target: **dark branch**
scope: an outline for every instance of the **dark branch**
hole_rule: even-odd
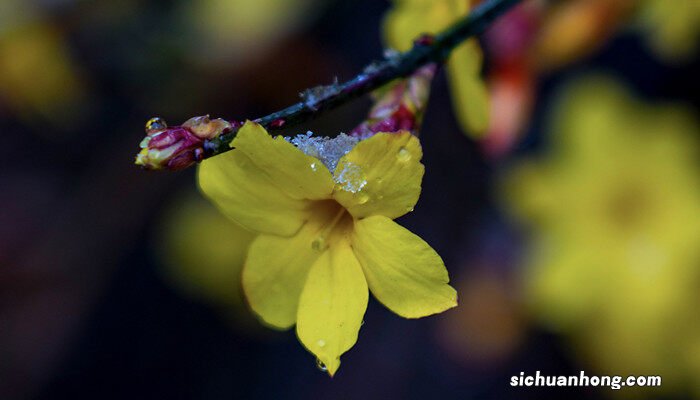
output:
[[[454,48],[467,39],[483,32],[495,19],[522,0],[487,0],[476,7],[466,16],[442,32],[434,36],[424,35],[416,40],[411,50],[404,53],[388,52],[381,61],[370,64],[358,75],[349,81],[309,89],[302,93],[302,101],[286,108],[255,120],[272,133],[311,120],[324,112],[335,108],[353,99],[368,93],[398,78],[407,77],[424,65],[431,63],[442,63],[447,59]],[[240,127],[239,123],[234,123],[223,134],[204,141],[201,146],[203,150],[196,156],[196,161],[223,153],[231,149],[230,144]]]

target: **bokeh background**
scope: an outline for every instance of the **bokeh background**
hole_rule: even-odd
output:
[[[382,20],[392,4],[383,0],[211,0],[191,1],[3,0],[0,4],[0,354],[0,399],[85,399],[390,398],[497,399],[700,398],[700,150],[697,41],[700,13],[697,0],[581,1],[527,2],[484,35],[485,76],[493,92],[492,127],[485,139],[465,137],[455,120],[444,70],[436,79],[421,135],[426,169],[422,196],[414,212],[399,221],[433,246],[443,257],[459,294],[460,306],[439,316],[404,321],[371,299],[357,345],[344,356],[339,374],[330,380],[291,333],[264,329],[247,309],[237,281],[250,234],[226,220],[196,192],[194,168],[174,174],[139,171],[132,164],[147,118],[158,115],[175,124],[202,113],[233,119],[258,117],[296,101],[303,88],[350,77],[382,54]],[[615,390],[604,388],[510,388],[509,378],[521,372],[569,376],[583,370],[589,375],[662,375],[663,387]],[[364,98],[296,130],[330,134],[354,127],[363,117],[370,102]]]

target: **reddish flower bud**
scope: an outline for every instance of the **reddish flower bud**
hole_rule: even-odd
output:
[[[414,40],[414,44],[420,46],[428,46],[434,44],[435,40],[435,36],[431,34],[425,33]]]
[[[285,125],[286,121],[284,119],[280,118],[274,120],[268,125],[272,128],[280,128]]]
[[[147,169],[157,170],[161,169],[176,170],[183,169],[203,159],[202,146],[205,140],[213,138],[232,129],[231,123],[222,119],[210,120],[209,116],[202,116],[192,118],[179,126],[168,127],[164,120],[157,118],[153,118],[146,123],[146,136],[140,144],[141,150],[136,157],[135,164],[142,166]]]
[[[430,85],[437,68],[435,64],[428,64],[418,70],[408,78],[398,81],[386,89],[375,92],[375,103],[366,120],[350,132],[350,136],[367,137],[379,132],[395,132],[407,130],[416,135],[429,95]]]

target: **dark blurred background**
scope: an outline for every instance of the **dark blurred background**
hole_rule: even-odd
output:
[[[594,399],[618,396],[606,388],[510,388],[509,378],[522,372],[564,375],[596,372],[576,354],[565,337],[537,324],[523,305],[518,270],[519,254],[526,241],[500,210],[494,195],[495,179],[516,157],[542,151],[547,113],[561,84],[590,71],[607,71],[619,77],[641,97],[684,102],[697,114],[698,104],[697,57],[680,63],[663,63],[651,53],[638,33],[625,31],[600,44],[600,48],[572,64],[542,76],[537,87],[532,116],[525,134],[507,158],[487,158],[478,143],[462,135],[454,119],[444,70],[437,76],[421,135],[427,171],[417,210],[399,221],[433,246],[443,257],[460,296],[459,308],[422,320],[404,320],[371,299],[357,345],[343,357],[343,366],[333,380],[316,368],[314,357],[305,351],[292,332],[271,331],[258,324],[245,307],[236,280],[248,236],[226,222],[196,192],[195,169],[170,174],[141,171],[132,164],[147,119],[158,115],[174,125],[199,114],[235,119],[259,117],[296,101],[303,88],[350,78],[383,52],[381,26],[389,1],[239,0],[171,1],[3,0],[0,9],[0,166],[0,399],[166,398],[173,399],[295,398],[366,399],[392,398],[493,399],[549,398]],[[370,102],[359,100],[297,130],[330,133],[354,127],[363,117]],[[646,397],[671,399],[681,395],[648,387]]]

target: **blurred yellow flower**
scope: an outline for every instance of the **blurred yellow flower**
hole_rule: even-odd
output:
[[[255,235],[234,222],[226,218],[210,203],[193,193],[176,198],[174,204],[163,214],[161,228],[157,233],[158,253],[163,263],[163,273],[167,280],[190,296],[220,307],[229,315],[245,308],[240,278],[248,247]]]
[[[194,31],[193,39],[190,43],[193,53],[200,56],[194,59],[204,64],[214,63],[229,66],[233,63],[237,64],[251,59],[262,54],[277,42],[302,27],[327,5],[330,1],[304,0],[200,0],[182,3],[182,16]],[[201,46],[204,41],[207,45]]]
[[[638,0],[567,0],[549,4],[541,3],[540,7],[542,15],[530,55],[531,61],[537,70],[547,70],[560,68],[570,63],[577,61],[599,49],[613,34],[617,32],[620,26],[631,14]]]
[[[658,55],[670,61],[677,61],[691,56],[696,52],[700,31],[700,2],[696,0],[566,0],[547,7],[542,18],[532,54],[532,61],[540,69],[549,69],[558,68],[590,54],[597,50],[623,26],[632,23],[641,28],[652,50]]]
[[[380,302],[402,317],[417,318],[444,311],[456,305],[456,292],[448,284],[449,278],[441,258],[426,242],[391,220],[412,210],[419,197],[424,167],[420,162],[422,151],[418,139],[406,131],[395,133],[379,133],[364,140],[344,135],[331,139],[300,135],[293,139],[273,138],[258,124],[247,121],[231,144],[234,150],[202,162],[198,176],[200,188],[224,213],[243,226],[259,234],[251,245],[243,271],[243,288],[250,306],[266,324],[279,329],[288,329],[296,323],[296,332],[301,342],[325,367],[331,376],[338,370],[341,355],[352,347],[356,341],[368,300],[368,288]]]
[[[471,39],[466,41],[453,51],[447,64],[452,94],[453,107],[459,122],[464,132],[476,137],[485,133],[489,123],[489,101],[487,88],[481,76],[482,60],[482,53],[477,39]],[[446,28],[468,13],[470,1],[466,0],[394,0],[394,6],[386,16],[384,27],[385,40],[388,45],[400,51],[408,50],[416,38],[425,33],[435,34]]]
[[[680,0],[676,1],[660,0],[640,0],[640,19],[642,25],[648,33],[648,41],[653,50],[661,56],[671,60],[676,60],[690,57],[697,52],[698,42],[700,38],[700,1],[694,0]]]
[[[46,23],[37,21],[20,24],[0,32],[0,99],[12,107],[13,111],[27,122],[48,123],[64,127],[70,127],[72,123],[80,118],[86,98],[84,82],[80,75],[80,70],[71,58],[66,45],[58,30]]]
[[[678,106],[644,104],[633,98],[611,79],[591,78],[579,82],[565,92],[553,121],[550,152],[540,159],[524,162],[506,177],[502,199],[518,218],[532,227],[532,249],[526,262],[525,279],[528,298],[535,313],[552,328],[571,336],[579,352],[591,363],[609,374],[663,375],[663,389],[671,391],[695,385],[696,394],[700,395],[697,377],[700,372],[700,321],[697,317],[700,281],[700,175],[698,160],[698,126],[690,111]],[[654,394],[649,391],[629,392],[639,396]]]

